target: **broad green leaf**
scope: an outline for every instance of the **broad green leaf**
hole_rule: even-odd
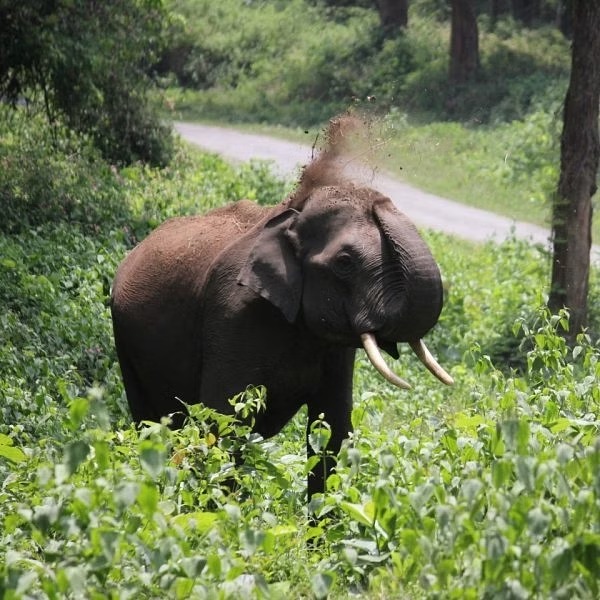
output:
[[[478,479],[471,478],[464,481],[461,487],[461,493],[466,501],[469,508],[472,508],[478,498],[480,492],[485,485]]]
[[[264,539],[264,532],[255,529],[251,527],[245,527],[240,534],[240,538],[241,544],[247,556],[251,556],[255,554],[258,548],[261,546]]]
[[[135,502],[141,486],[136,482],[128,482],[126,481],[119,484],[118,485],[113,493],[116,504],[122,509],[127,508]]]
[[[100,541],[103,554],[109,563],[113,562],[121,536],[119,531],[111,529],[112,530],[106,530],[100,531]]]
[[[69,408],[70,426],[74,431],[79,428],[83,420],[88,413],[90,405],[89,400],[78,396],[70,401]]]
[[[65,451],[63,462],[67,470],[67,476],[72,475],[87,458],[90,452],[90,448],[88,444],[80,440],[78,440],[68,444]]]
[[[563,465],[570,462],[573,458],[575,452],[573,447],[567,444],[559,444],[556,449],[556,453],[558,462]]]
[[[23,451],[19,448],[12,445],[6,445],[0,444],[0,457],[3,457],[14,463],[19,463],[25,460],[26,456]]]
[[[137,499],[140,506],[146,515],[150,516],[155,512],[158,505],[159,493],[155,485],[147,482],[140,487]]]
[[[172,519],[175,524],[182,527],[185,530],[189,528],[193,529],[201,533],[206,533],[211,529],[213,525],[219,518],[218,514],[216,513],[204,511],[197,511],[195,512],[179,514]]]
[[[208,569],[212,576],[216,578],[220,577],[222,569],[222,564],[219,555],[213,552],[213,553],[209,554],[207,558],[207,563]]]
[[[518,478],[528,491],[532,492],[535,488],[535,476],[534,472],[536,461],[533,457],[518,456],[516,461],[517,473]]]
[[[191,556],[189,557],[182,558],[179,562],[185,573],[189,578],[195,578],[199,576],[202,572],[207,561],[204,557],[198,556]]]
[[[505,555],[509,547],[509,543],[505,536],[498,534],[491,534],[486,539],[486,554],[489,559],[493,561],[498,561]]]
[[[329,594],[332,586],[334,582],[334,574],[331,572],[326,572],[322,573],[319,573],[311,578],[311,587],[316,599],[319,600],[326,598]]]
[[[511,479],[513,470],[511,461],[501,459],[493,460],[491,467],[492,479],[493,485],[497,488],[503,488],[507,486]]]
[[[461,412],[454,415],[453,422],[456,428],[468,431],[471,433],[475,433],[480,425],[487,423],[487,420],[482,415],[476,414],[471,415]]]
[[[374,506],[372,502],[362,505],[344,501],[340,503],[340,508],[353,519],[368,527],[372,527],[374,523],[374,512],[375,514]]]
[[[277,525],[267,530],[270,532],[277,538],[287,536],[295,535],[299,532],[297,526],[293,525]]]
[[[14,440],[9,436],[5,434],[0,433],[0,445],[9,446],[13,446],[14,444]]]
[[[550,554],[550,573],[555,584],[559,585],[565,581],[566,581],[571,572],[573,561],[573,551],[565,542]]]
[[[539,507],[535,507],[528,512],[527,517],[528,526],[532,534],[540,536],[544,534],[552,520],[550,516],[544,513]]]
[[[3,258],[0,262],[0,264],[4,267],[8,269],[14,269],[17,267],[17,263],[14,260],[6,258]]]
[[[196,582],[194,578],[186,578],[178,577],[174,586],[175,596],[176,600],[187,600],[193,592],[194,586]]]
[[[166,459],[166,451],[163,445],[151,440],[143,440],[140,444],[140,461],[143,469],[154,479],[158,478],[162,473],[164,471]]]
[[[111,458],[110,447],[109,443],[103,440],[97,440],[93,442],[95,459],[98,466],[102,470],[107,470],[110,466],[111,462]]]
[[[420,513],[421,511],[434,494],[435,490],[435,486],[431,482],[427,482],[420,485],[414,491],[409,494],[409,500],[411,505],[417,513]]]

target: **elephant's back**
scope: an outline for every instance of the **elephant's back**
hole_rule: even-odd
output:
[[[201,290],[208,270],[214,259],[230,244],[243,235],[267,216],[274,208],[260,206],[248,200],[243,200],[214,210],[204,215],[196,216],[175,217],[163,223],[133,249],[120,265],[113,286],[113,304],[147,303],[150,298],[190,299],[195,290]]]

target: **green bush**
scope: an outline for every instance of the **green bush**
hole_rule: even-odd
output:
[[[112,163],[127,164],[140,160],[155,165],[165,165],[173,153],[170,128],[161,122],[148,97],[152,84],[149,74],[161,45],[162,33],[167,16],[163,3],[152,0],[109,0],[99,3],[88,0],[74,0],[59,2],[5,0],[0,7],[0,20],[8,25],[0,33],[0,97],[14,106],[24,104],[37,107],[43,112],[49,126],[56,128],[55,137],[62,137],[60,129],[64,123],[77,132],[86,134]]]
[[[280,435],[266,441],[251,433],[246,419],[266,400],[260,387],[233,399],[234,415],[227,418],[201,406],[192,407],[192,417],[179,432],[160,422],[137,429],[131,427],[113,347],[107,299],[115,268],[132,244],[167,217],[204,211],[236,197],[277,198],[285,187],[267,176],[263,163],[234,170],[213,155],[184,154],[166,170],[133,165],[95,182],[112,190],[95,227],[56,219],[0,232],[0,592],[4,598],[120,597],[218,598],[345,597],[472,598],[495,597],[597,597],[600,583],[598,523],[600,495],[600,348],[591,335],[582,335],[571,349],[562,336],[567,315],[550,316],[543,307],[548,277],[548,256],[520,241],[476,246],[436,233],[425,233],[443,274],[447,300],[441,319],[426,341],[457,381],[452,388],[439,385],[405,347],[393,367],[414,385],[406,394],[379,380],[361,351],[355,368],[353,434],[343,446],[336,472],[328,479],[328,491],[310,504],[320,520],[311,519],[305,504],[305,410]],[[317,420],[307,441],[317,453],[327,453],[328,424]],[[87,184],[72,189],[81,209],[105,196],[89,196]],[[595,273],[591,291],[598,307],[598,279]],[[113,198],[119,198],[125,208],[112,212]]]
[[[464,86],[451,86],[448,82],[449,25],[446,7],[419,2],[413,9],[407,30],[387,39],[383,36],[376,9],[360,7],[332,7],[300,0],[285,3],[227,0],[218,5],[178,0],[170,6],[179,17],[171,35],[170,48],[162,64],[163,72],[173,71],[180,84],[199,91],[194,97],[196,115],[230,121],[257,121],[305,127],[319,124],[355,103],[375,99],[380,110],[397,107],[415,114],[435,114],[438,119],[496,123],[525,118],[529,112],[545,108],[563,97],[569,69],[569,44],[554,27],[523,29],[512,21],[498,21],[493,28],[480,27],[481,68],[476,80]]]
[[[0,230],[6,232],[17,232],[34,228],[43,223],[64,221],[92,227],[121,216],[126,212],[126,206],[119,194],[116,174],[101,158],[88,139],[76,136],[64,128],[49,129],[40,115],[0,107],[0,208],[2,215]]]

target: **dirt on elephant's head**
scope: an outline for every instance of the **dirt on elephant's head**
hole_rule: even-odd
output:
[[[290,198],[289,207],[301,210],[306,200],[316,188],[328,186],[343,187],[355,185],[365,181],[365,172],[370,173],[372,177],[374,167],[368,163],[373,157],[373,143],[371,133],[371,123],[369,119],[349,114],[345,114],[331,119],[325,133],[325,140],[321,149],[309,164],[304,167],[297,187]]]

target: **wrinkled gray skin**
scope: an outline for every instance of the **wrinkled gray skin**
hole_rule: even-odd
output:
[[[224,413],[232,412],[228,399],[252,384],[267,386],[267,409],[258,415],[254,429],[265,437],[278,433],[304,403],[308,405],[309,423],[323,413],[333,432],[329,448],[336,454],[351,428],[352,380],[355,349],[361,346],[360,333],[373,332],[380,347],[397,357],[396,343],[419,340],[435,325],[442,307],[442,286],[438,267],[412,223],[385,197],[374,190],[347,185],[316,187],[300,198],[293,197],[274,207],[260,207],[246,200],[200,216],[171,219],[158,228],[129,254],[118,270],[113,286],[112,313],[116,346],[133,420],[159,420],[162,416],[183,411],[178,398],[189,404],[202,403]],[[324,488],[322,463],[309,478],[309,495]]]

